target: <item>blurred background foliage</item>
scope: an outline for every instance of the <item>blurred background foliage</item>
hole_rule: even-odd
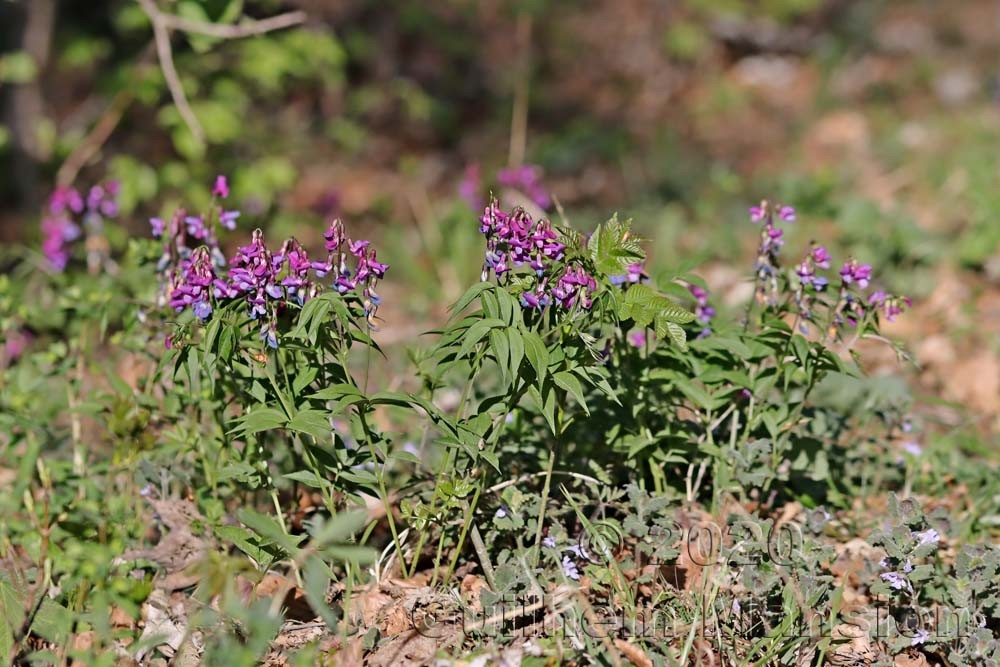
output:
[[[925,296],[938,283],[941,261],[993,283],[1000,277],[996,140],[1000,131],[995,65],[998,48],[995,3],[861,0],[435,0],[158,0],[161,12],[224,26],[301,10],[306,20],[298,26],[238,40],[173,31],[174,62],[206,141],[198,142],[175,105],[158,62],[149,18],[136,0],[8,0],[4,2],[0,144],[0,239],[34,239],[39,208],[56,180],[120,179],[125,218],[134,234],[146,234],[144,219],[184,201],[202,205],[213,175],[228,172],[247,226],[263,225],[315,244],[323,219],[338,214],[394,245],[396,281],[419,288],[411,304],[418,312],[434,307],[477,271],[476,234],[468,207],[456,195],[467,167],[478,164],[487,190],[498,167],[524,162],[541,165],[545,182],[571,219],[586,227],[616,209],[653,240],[656,260],[667,265],[721,262],[709,284],[728,289],[738,282],[722,263],[749,255],[753,235],[733,232],[749,202],[771,194],[796,204],[805,220],[789,243],[802,244],[819,235],[869,263],[902,269],[881,274],[888,288]]]

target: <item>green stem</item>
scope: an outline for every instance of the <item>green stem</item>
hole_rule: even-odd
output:
[[[543,487],[540,502],[540,506],[533,549],[532,562],[533,567],[537,565],[541,550],[541,545],[544,522],[551,485],[551,481],[555,463],[560,448],[561,438],[557,432],[555,443],[549,454],[549,458],[545,474]],[[561,430],[560,425],[557,423],[557,431]]]
[[[457,420],[461,420],[464,416],[468,400],[473,388],[474,380],[478,373],[478,369],[485,347],[480,345],[474,358],[471,369],[460,398],[458,407]],[[419,562],[421,551],[426,541],[428,528],[431,523],[428,521],[418,538],[417,545],[408,576],[413,577]],[[446,473],[453,466],[455,455],[455,448],[449,448],[444,461],[437,474],[435,489],[440,487]],[[440,562],[440,555],[442,551],[446,531],[442,528],[442,533],[439,539],[435,567],[435,578]],[[433,516],[437,508],[438,496],[435,492],[432,496],[429,516]]]
[[[405,561],[402,547],[400,543],[392,509],[384,479],[384,467],[375,447],[373,436],[365,418],[364,412],[359,407],[358,415],[367,440],[375,469],[375,475],[380,495],[385,511],[401,571],[405,571]]]

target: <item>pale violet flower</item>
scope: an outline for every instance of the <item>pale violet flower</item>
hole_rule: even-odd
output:
[[[912,590],[909,580],[903,575],[896,572],[882,573],[879,577],[888,583],[894,590]]]
[[[927,530],[919,532],[914,532],[910,535],[918,541],[918,546],[921,546],[933,544],[937,544],[940,540],[940,535],[935,529],[931,528]]]
[[[580,572],[575,562],[567,556],[564,556],[562,560],[562,565],[565,576],[577,582],[580,578]]]

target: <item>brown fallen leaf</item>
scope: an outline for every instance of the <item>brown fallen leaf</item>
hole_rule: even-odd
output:
[[[894,656],[893,663],[894,667],[928,667],[929,663],[925,655],[921,652],[915,649],[911,649],[903,653],[898,654]]]
[[[641,648],[620,638],[614,638],[614,645],[631,663],[637,667],[652,667],[654,662],[647,656]]]
[[[197,522],[206,526],[206,521],[192,502],[182,499],[167,498],[149,500],[159,520],[168,528],[166,533],[154,547],[127,551],[114,560],[117,564],[140,559],[150,560],[162,567],[166,575],[163,580],[157,583],[158,587],[168,591],[178,590],[189,587],[198,582],[198,576],[187,571],[189,567],[200,561],[212,546],[211,538],[200,530],[197,535],[192,529],[192,524]]]
[[[480,597],[482,589],[488,588],[487,583],[484,578],[477,575],[469,574],[464,577],[460,585],[460,589],[463,599],[470,608],[474,611],[480,611],[482,608]]]
[[[90,650],[93,646],[95,639],[95,632],[91,630],[76,634],[72,639],[72,650],[75,652],[85,652]],[[71,667],[84,667],[86,663],[75,657],[71,663]]]
[[[282,596],[281,606],[285,611],[285,619],[299,621],[310,621],[316,618],[317,614],[313,611],[307,600],[304,592],[295,585],[293,581],[279,574],[268,572],[254,588],[254,598],[259,599],[268,599],[272,600],[278,596]]]
[[[834,627],[831,632],[831,636],[834,642],[834,648],[828,658],[829,664],[842,666],[865,665],[870,664],[876,652],[872,645],[866,629],[850,623],[844,623]]]

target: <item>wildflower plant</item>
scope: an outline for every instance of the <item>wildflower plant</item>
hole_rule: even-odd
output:
[[[149,326],[166,327],[159,378],[174,405],[173,413],[192,415],[176,421],[169,438],[192,443],[195,452],[218,451],[217,457],[197,456],[203,474],[213,489],[231,487],[266,490],[279,510],[279,495],[298,485],[317,490],[330,516],[344,509],[343,494],[367,493],[387,500],[381,463],[387,457],[387,440],[372,425],[372,411],[380,404],[408,404],[401,395],[365,394],[367,370],[359,377],[351,355],[379,353],[369,334],[376,325],[380,297],[375,289],[389,267],[377,260],[375,249],[368,240],[351,238],[340,219],[330,223],[323,236],[323,250],[311,256],[301,242],[292,237],[270,246],[259,228],[227,258],[221,236],[234,229],[239,213],[222,205],[229,192],[226,178],[217,178],[209,211],[195,216],[181,209],[167,221],[155,217],[150,223],[163,248],[157,267],[161,279],[160,302],[165,312],[162,319],[150,319]],[[255,560],[293,555],[283,511],[271,518],[248,509],[242,519],[253,532],[228,527],[224,532]]]
[[[48,204],[41,221],[41,230],[43,235],[42,250],[50,270],[60,272],[65,270],[79,241],[84,241],[87,268],[93,273],[107,266],[110,259],[104,232],[105,220],[117,218],[119,210],[117,199],[120,187],[114,180],[103,184],[94,185],[83,193],[74,188],[66,186],[57,187],[49,198]]]

